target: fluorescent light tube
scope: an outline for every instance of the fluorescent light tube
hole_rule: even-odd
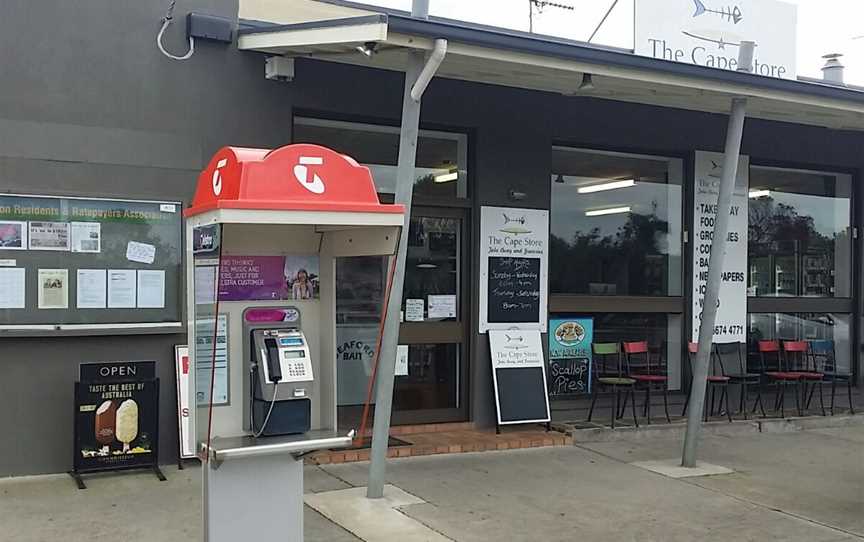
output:
[[[756,199],[754,198],[768,197],[771,195],[771,191],[766,189],[761,189],[763,190],[753,190],[749,191],[749,198]]]
[[[631,212],[631,206],[623,206],[612,208],[602,209],[586,211],[585,215],[589,217],[602,216],[607,215],[627,213]]]
[[[458,172],[451,172],[445,174],[437,175],[433,178],[435,183],[444,183],[458,180]]]
[[[635,179],[630,179],[628,180],[622,180],[599,184],[579,187],[577,191],[581,194],[586,194],[629,187],[635,186]]]

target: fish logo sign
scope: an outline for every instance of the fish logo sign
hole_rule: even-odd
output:
[[[713,9],[706,6],[703,0],[693,0],[695,5],[695,10],[693,18],[696,18],[708,14],[717,16],[729,22],[732,22],[737,25],[739,23],[744,19],[743,13],[738,5],[732,6],[726,6],[720,9]]]
[[[507,342],[507,344],[503,347],[507,349],[518,350],[528,348],[528,346],[521,344],[509,344],[515,342],[520,343],[524,343],[524,337],[520,336],[516,336],[512,337],[508,334],[504,334]]]
[[[524,227],[526,220],[525,216],[513,218],[502,212],[503,218],[503,223],[504,227],[499,230],[499,231],[517,236],[521,234],[530,234],[532,231]],[[513,223],[515,225],[508,226]]]

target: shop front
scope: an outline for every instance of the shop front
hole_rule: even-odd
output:
[[[700,191],[715,179],[712,162],[722,152],[731,97],[745,95],[751,98],[742,150],[745,160],[734,219],[720,333],[744,345],[755,365],[758,340],[831,340],[840,367],[860,383],[862,351],[861,197],[864,91],[851,86],[765,77],[638,56],[631,52],[444,20],[429,20],[339,1],[298,0],[293,11],[262,0],[223,1],[206,3],[209,12],[231,21],[239,32],[231,45],[201,40],[192,58],[182,65],[163,58],[147,36],[129,35],[103,14],[84,21],[93,32],[93,50],[65,49],[60,35],[24,36],[0,58],[23,58],[34,40],[56,45],[62,64],[90,66],[65,83],[88,95],[113,97],[70,103],[53,80],[35,86],[36,72],[10,79],[11,107],[0,101],[0,241],[0,276],[25,288],[20,299],[0,291],[1,421],[21,438],[0,441],[0,475],[67,471],[70,467],[72,393],[81,362],[152,360],[160,380],[160,461],[176,459],[175,346],[186,343],[181,207],[189,204],[205,161],[224,145],[276,148],[295,143],[315,143],[349,156],[370,168],[380,202],[394,202],[405,59],[408,51],[430,51],[435,39],[448,39],[448,53],[422,101],[399,342],[404,353],[396,367],[393,424],[468,422],[487,428],[496,422],[488,336],[483,327],[483,209],[506,208],[508,236],[523,237],[521,215],[547,212],[549,235],[536,324],[552,358],[554,344],[646,342],[666,390],[684,395],[689,385],[688,349],[698,317],[712,210]],[[336,401],[340,426],[357,426],[367,400],[387,274],[385,256],[336,257],[335,313]],[[63,252],[33,249],[32,242],[63,235],[38,230],[28,246],[15,247],[15,224],[31,233],[33,222],[101,223],[101,251],[73,250],[74,237],[64,242]],[[550,361],[549,384],[554,416],[574,416],[574,405],[586,406],[591,374],[565,355]],[[152,213],[134,220],[69,214],[80,197],[90,210],[122,209]],[[293,80],[266,80],[265,59],[273,54],[293,59]],[[120,70],[110,79],[95,66],[118,66],[115,51],[134,46],[134,74]],[[128,6],[130,23],[142,28],[162,15],[146,5]],[[78,14],[40,11],[48,29]],[[50,220],[15,209],[52,206],[59,210]],[[238,399],[230,382],[219,400],[227,408]],[[39,277],[66,285],[45,290],[40,299]],[[181,48],[185,40],[179,30],[166,43]]]

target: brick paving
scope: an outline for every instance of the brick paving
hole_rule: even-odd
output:
[[[502,428],[500,434],[496,434],[494,429],[476,429],[472,423],[455,423],[451,424],[433,424],[410,426],[399,426],[391,428],[391,435],[410,444],[402,446],[391,446],[388,450],[388,458],[443,454],[452,454],[540,447],[561,446],[570,445],[570,437],[557,431],[546,431],[542,426],[525,426]],[[330,450],[313,453],[305,459],[307,464],[320,465],[368,461],[370,457],[370,448],[346,450]]]

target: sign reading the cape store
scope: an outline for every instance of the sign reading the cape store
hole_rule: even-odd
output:
[[[754,62],[754,74],[785,79],[797,78],[796,64],[797,6],[776,0],[635,0],[635,54],[661,59],[736,71],[740,42],[753,41],[757,44]]]

